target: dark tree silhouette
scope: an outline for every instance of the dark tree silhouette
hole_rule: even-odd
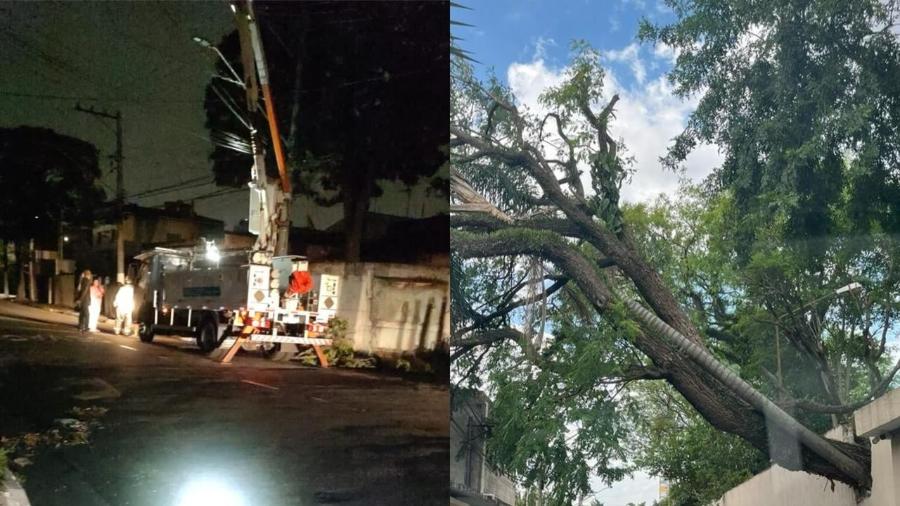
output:
[[[412,185],[421,178],[435,175],[442,166],[446,167],[448,138],[449,6],[447,2],[308,2],[300,3],[264,3],[257,7],[279,121],[285,140],[295,193],[310,196],[321,206],[343,204],[345,224],[345,256],[350,262],[358,259],[365,218],[371,199],[380,195],[379,181],[393,180]],[[217,184],[237,186],[248,181],[251,160],[247,143],[248,131],[238,114],[257,125],[265,125],[257,115],[248,115],[242,88],[215,77],[208,86],[205,104],[208,128],[216,145],[211,157]],[[237,33],[227,35],[218,47],[241,74]],[[217,66],[221,76],[231,75],[221,61]],[[273,159],[266,165],[272,175],[275,167]],[[440,183],[435,189],[447,191]]]
[[[61,220],[76,224],[90,223],[92,212],[105,198],[104,192],[95,185],[101,174],[96,147],[85,141],[58,133],[46,128],[20,126],[15,128],[0,128],[0,239],[16,243],[19,258],[23,258],[25,243],[31,239],[46,242],[55,238]]]

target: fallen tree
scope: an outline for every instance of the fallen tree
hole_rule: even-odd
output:
[[[579,320],[611,327],[612,345],[639,352],[615,357],[617,367],[599,367],[584,389],[639,380],[661,380],[671,384],[713,427],[741,438],[787,469],[808,471],[864,489],[870,487],[869,450],[865,441],[850,443],[826,439],[809,429],[728,368],[708,348],[706,338],[656,268],[639,251],[619,203],[619,189],[628,172],[627,160],[620,156],[623,147],[612,138],[608,130],[619,97],[603,95],[603,71],[595,51],[580,45],[562,83],[544,93],[539,114],[519,109],[508,91],[495,83],[483,85],[475,80],[462,62],[455,67],[451,117],[452,204],[451,249],[454,255],[454,357],[466,364],[463,378],[478,366],[477,349],[513,342],[534,369],[533,379],[561,368],[553,353],[566,345],[563,338],[545,339],[542,310],[552,293],[564,294],[569,310],[587,313]],[[851,407],[836,396],[831,403],[793,401],[791,408],[845,412]],[[866,399],[880,393],[896,372],[895,368],[884,373]],[[475,261],[487,262],[479,273],[459,276]],[[513,325],[509,315],[524,308],[526,313]],[[468,303],[478,298],[481,308]]]

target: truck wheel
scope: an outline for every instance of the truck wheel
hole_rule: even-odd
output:
[[[260,344],[258,349],[262,354],[264,358],[270,358],[274,355],[281,350],[281,343],[272,343],[266,342]]]
[[[218,327],[212,320],[207,320],[202,323],[197,332],[197,344],[201,351],[207,353],[217,348],[219,344],[218,339]]]
[[[154,330],[152,325],[146,324],[140,324],[138,334],[141,341],[145,343],[151,343],[154,338]]]

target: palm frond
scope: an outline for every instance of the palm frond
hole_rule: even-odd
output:
[[[455,36],[451,33],[450,39],[451,43],[450,48],[450,52],[452,57],[475,63],[481,63],[470,56],[471,53],[459,47],[458,42],[464,39]],[[470,27],[474,27],[474,25],[451,19],[450,26]],[[472,10],[471,8],[455,2],[451,1],[450,4],[452,9],[453,8]]]

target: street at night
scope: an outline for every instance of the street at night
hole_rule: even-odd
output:
[[[352,504],[416,505],[446,504],[449,494],[449,368],[450,306],[448,122],[449,2],[288,2],[236,0],[151,2],[7,2],[0,6],[0,269],[0,506],[84,505],[221,506]]]
[[[46,432],[71,420],[73,408],[107,408],[83,444],[61,444],[59,448],[38,445],[31,464],[20,471],[32,505],[96,504],[123,505],[191,504],[435,504],[446,501],[448,477],[448,392],[445,386],[414,382],[397,377],[343,370],[301,367],[289,362],[275,362],[240,353],[231,365],[220,365],[178,338],[160,338],[152,344],[106,332],[78,335],[75,316],[3,301],[0,305],[0,432],[7,436]]]

